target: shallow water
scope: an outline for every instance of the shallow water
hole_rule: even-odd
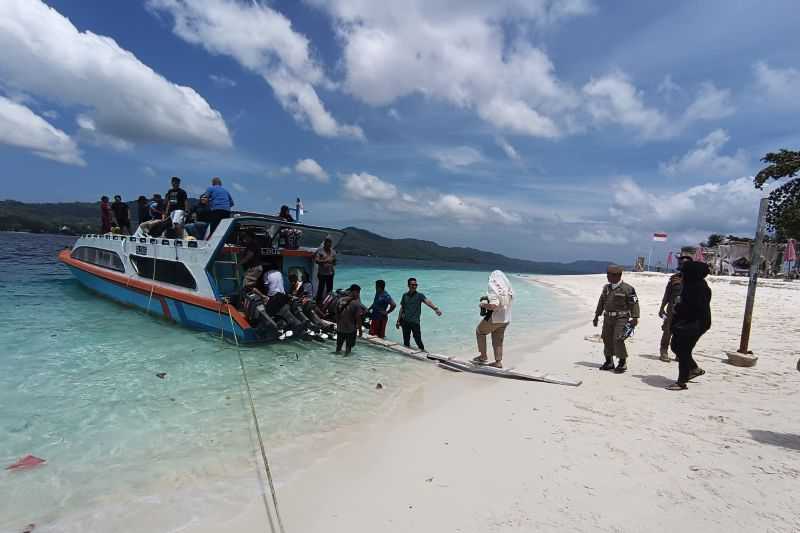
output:
[[[118,513],[126,500],[158,511],[168,508],[176,515],[171,521],[153,523],[153,530],[176,528],[190,519],[183,515],[215,498],[218,505],[235,486],[225,482],[255,469],[249,413],[245,404],[237,348],[210,334],[194,332],[105,300],[82,288],[55,259],[57,251],[74,240],[66,237],[0,233],[0,314],[3,318],[0,346],[0,464],[7,465],[30,453],[48,462],[30,471],[0,471],[0,531],[17,531],[30,522],[57,530],[95,530],[103,514]],[[297,343],[241,349],[267,445],[279,448],[369,417],[385,409],[392,396],[432,375],[436,368],[358,343],[353,357],[332,355],[332,344]],[[460,356],[474,354],[474,327],[478,320],[477,301],[485,288],[488,273],[391,265],[359,265],[352,259],[345,259],[336,275],[337,288],[356,282],[362,285],[365,305],[371,303],[375,279],[386,279],[389,292],[399,301],[407,276],[417,276],[421,290],[445,312],[442,318],[423,308],[423,337],[429,350]],[[509,332],[553,328],[563,310],[546,290],[517,280],[513,325]],[[183,492],[179,502],[164,501],[154,486]],[[401,335],[391,327],[388,336],[398,341]],[[236,485],[235,490],[254,491],[253,486]],[[67,525],[66,516],[80,516]],[[386,387],[376,392],[378,381]],[[166,371],[164,380],[155,376]]]

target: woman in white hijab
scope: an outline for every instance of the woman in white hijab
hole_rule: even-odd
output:
[[[503,344],[505,331],[511,320],[511,309],[513,301],[513,290],[509,280],[501,270],[494,270],[489,277],[487,295],[481,299],[480,307],[483,318],[476,328],[476,334],[479,356],[474,358],[473,363],[484,364],[498,368],[502,368]],[[491,335],[494,358],[494,362],[490,364],[487,355],[487,335]]]

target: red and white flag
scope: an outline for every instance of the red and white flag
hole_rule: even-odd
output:
[[[667,240],[667,233],[663,233],[657,232],[653,234],[653,241],[662,242],[668,241]]]
[[[784,258],[783,258],[785,262],[793,262],[797,260],[796,243],[795,239],[789,239],[784,252]]]

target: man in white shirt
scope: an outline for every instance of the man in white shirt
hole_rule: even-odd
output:
[[[481,299],[481,314],[484,318],[480,322],[476,329],[477,344],[480,355],[472,360],[475,364],[484,364],[498,368],[502,368],[504,334],[511,320],[511,311],[513,300],[513,290],[508,279],[502,271],[497,270],[490,273],[487,296]],[[493,363],[488,363],[486,337],[491,334],[494,359]]]

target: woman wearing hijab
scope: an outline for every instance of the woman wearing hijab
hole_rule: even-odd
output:
[[[496,270],[489,275],[487,296],[481,299],[480,307],[483,318],[479,323],[476,329],[477,344],[480,355],[472,360],[475,364],[484,364],[498,368],[502,368],[503,344],[505,331],[511,320],[511,310],[513,299],[513,290],[508,279],[502,271]],[[491,335],[494,358],[494,363],[488,363],[486,335]]]
[[[704,370],[699,367],[692,357],[692,351],[700,338],[711,326],[711,313],[710,309],[711,291],[705,280],[709,272],[708,264],[701,262],[688,262],[681,266],[682,284],[680,299],[676,305],[671,328],[673,336],[671,344],[672,351],[677,355],[679,366],[679,374],[677,382],[666,388],[670,390],[687,390],[687,382],[705,374]]]

